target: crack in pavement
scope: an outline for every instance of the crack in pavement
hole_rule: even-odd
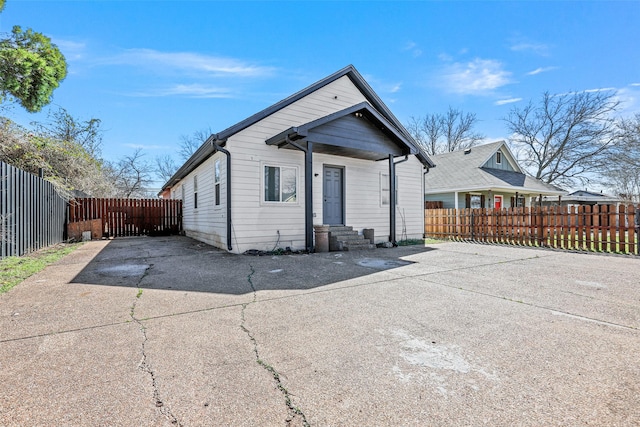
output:
[[[141,319],[135,317],[135,309],[138,302],[143,294],[143,289],[139,287],[141,283],[148,274],[150,269],[153,267],[153,264],[149,264],[144,273],[139,280],[136,286],[137,290],[136,298],[133,303],[130,310],[130,316],[133,322],[134,322],[139,326],[142,336],[141,354],[142,354],[140,362],[138,366],[141,370],[149,375],[151,379],[153,391],[153,398],[156,406],[162,415],[174,425],[182,427],[182,425],[171,411],[169,407],[165,405],[161,398],[157,383],[156,374],[148,360],[146,349],[146,345],[148,340],[146,329]]]
[[[305,415],[299,407],[294,406],[291,397],[292,395],[284,385],[277,370],[267,362],[260,358],[257,341],[249,329],[245,325],[246,320],[245,311],[248,306],[257,302],[257,291],[252,281],[252,277],[255,273],[253,266],[249,265],[251,271],[247,277],[247,281],[249,284],[253,294],[252,301],[242,304],[241,315],[241,322],[240,327],[242,331],[246,333],[253,345],[253,350],[256,358],[256,362],[264,369],[271,374],[278,390],[283,394],[288,413],[288,417],[285,421],[287,426],[291,426],[298,416],[300,418],[304,427],[311,427]]]

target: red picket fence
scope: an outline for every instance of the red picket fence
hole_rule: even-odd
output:
[[[619,253],[640,255],[640,241],[638,237],[640,218],[640,206],[626,205],[602,205],[584,206],[526,207],[522,208],[488,209],[425,209],[425,236],[439,239],[468,240],[481,242],[558,248],[572,250]]]
[[[69,201],[69,223],[102,219],[102,232],[104,237],[115,237],[149,235],[172,234],[182,231],[182,200],[150,199],[122,199],[100,198],[77,198]]]

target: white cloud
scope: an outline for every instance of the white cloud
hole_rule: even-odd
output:
[[[371,75],[366,74],[363,76],[368,83],[375,87],[375,91],[381,93],[396,93],[400,91],[402,87],[402,83],[400,82],[395,83],[385,82]]]
[[[526,73],[526,75],[535,75],[546,72],[554,70],[558,68],[559,67],[552,66],[548,66],[550,67],[540,67],[536,69]]]
[[[168,69],[201,72],[211,75],[224,76],[257,77],[271,75],[275,69],[269,67],[254,65],[238,59],[213,56],[189,52],[165,52],[149,49],[129,49],[120,54],[103,60],[103,64],[137,66],[158,69]]]
[[[507,99],[499,100],[494,102],[495,105],[499,106],[507,104],[514,103],[518,102],[522,100],[522,98],[509,98],[511,99]]]
[[[179,84],[171,87],[148,91],[149,92],[140,92],[129,94],[131,96],[146,97],[183,96],[193,98],[229,98],[233,97],[230,89],[223,88],[198,84]]]
[[[153,150],[165,150],[170,148],[171,147],[160,145],[147,145],[143,144],[126,143],[121,145],[128,148],[138,149]]]
[[[401,49],[404,51],[410,51],[413,57],[417,57],[421,56],[423,52],[415,42],[411,41],[410,41]]]
[[[473,61],[466,63],[455,63],[445,67],[442,79],[445,86],[444,89],[453,93],[479,95],[486,94],[498,88],[511,83],[511,73],[503,69],[503,64],[496,60],[475,58]]]
[[[618,89],[614,87],[604,87],[606,88],[601,88],[587,89],[582,91],[582,92],[589,93],[603,92],[610,91],[615,91]]]
[[[640,83],[631,83],[630,86],[635,86],[633,87],[637,86],[640,86]]]
[[[61,39],[52,39],[52,41],[60,50],[65,57],[66,61],[74,61],[79,60],[84,58],[86,53],[87,44],[83,42],[78,42],[69,40]]]
[[[521,41],[515,43],[511,45],[510,49],[513,51],[522,52],[532,52],[539,55],[544,56],[548,56],[549,46],[545,44],[525,41]]]

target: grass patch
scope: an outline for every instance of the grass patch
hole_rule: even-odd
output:
[[[0,294],[7,292],[15,286],[32,275],[39,272],[49,265],[57,261],[71,252],[81,245],[81,243],[73,244],[61,244],[19,257],[8,257],[0,261]]]

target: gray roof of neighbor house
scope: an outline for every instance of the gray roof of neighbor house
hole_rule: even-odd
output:
[[[616,203],[621,201],[620,197],[613,196],[606,194],[593,192],[585,190],[578,190],[571,193],[565,195],[562,199],[563,201],[568,202],[574,201],[577,202],[588,202],[611,203]]]
[[[523,173],[504,141],[498,141],[492,143],[476,146],[468,150],[463,150],[432,156],[432,160],[438,166],[425,175],[425,190],[426,194],[460,191],[471,191],[504,190],[533,193],[547,195],[556,195],[567,194],[564,190],[551,184],[547,184]],[[512,171],[488,168],[482,166],[500,149],[505,154],[506,160],[510,162],[516,171]]]
[[[170,187],[179,181],[217,151],[214,142],[223,146],[228,138],[276,112],[288,106],[321,88],[344,76],[348,77],[353,83],[365,96],[367,100],[387,121],[391,123],[404,138],[416,151],[418,159],[427,167],[434,167],[435,165],[421,149],[409,133],[373,90],[352,64],[334,73],[298,92],[216,134],[211,135],[202,145],[163,186],[163,190]]]

